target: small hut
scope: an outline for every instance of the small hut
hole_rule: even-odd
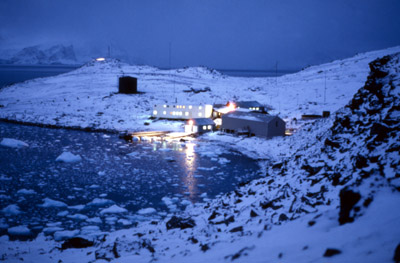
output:
[[[132,77],[128,76],[124,76],[119,78],[119,93],[130,94],[134,94],[138,93],[137,90],[137,78]]]
[[[195,118],[187,121],[187,122],[185,125],[185,132],[188,133],[203,133],[216,130],[215,129],[215,124],[212,119],[206,118]]]

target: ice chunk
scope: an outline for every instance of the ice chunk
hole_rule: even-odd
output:
[[[58,215],[56,216],[63,217],[69,214],[69,212],[67,211],[62,211],[56,214]]]
[[[113,214],[124,213],[128,211],[124,208],[120,207],[116,205],[113,205],[100,211],[100,214]]]
[[[79,234],[79,230],[74,230],[70,231],[66,230],[67,231],[58,231],[54,233],[54,240],[56,241],[60,241],[72,238],[78,235]]]
[[[120,224],[124,225],[122,226],[127,226],[132,225],[132,222],[126,219],[119,219],[117,222]]]
[[[70,152],[64,152],[56,158],[57,163],[58,162],[62,162],[69,163],[78,162],[82,160],[83,159],[79,156],[81,155],[75,155]]]
[[[185,199],[183,201],[182,199],[181,205],[186,206],[193,204],[189,201],[190,200]]]
[[[22,141],[10,138],[3,138],[1,142],[0,141],[0,145],[7,147],[14,148],[20,148],[26,147],[30,146],[26,143]]]
[[[11,215],[12,216],[17,215],[21,213],[19,206],[15,204],[11,204],[1,210],[2,213],[9,216]]]
[[[102,222],[101,218],[97,217],[93,217],[95,218],[88,218],[86,221],[86,222],[98,224],[102,224]]]
[[[156,209],[149,207],[150,208],[146,208],[140,209],[137,213],[140,215],[147,215],[156,213]]]
[[[30,189],[19,189],[21,190],[17,191],[17,194],[30,195],[36,194],[36,192],[34,190]]]
[[[47,227],[43,229],[43,233],[46,235],[51,235],[58,231],[60,231],[64,230],[64,229],[60,227],[56,227],[57,226],[53,227]]]
[[[85,215],[81,214],[75,214],[71,215],[66,216],[71,219],[76,220],[82,221],[87,219],[89,218]]]
[[[18,236],[30,236],[32,233],[28,227],[24,226],[16,226],[8,229],[8,233],[11,235]]]
[[[77,205],[73,206],[69,206],[68,208],[70,209],[79,211],[84,209],[85,207],[85,205]]]
[[[107,199],[100,198],[96,198],[91,201],[92,202],[87,203],[88,206],[93,206],[102,207],[114,204],[114,201]]]
[[[54,200],[49,198],[45,198],[44,200],[43,198],[44,203],[40,205],[38,205],[38,206],[46,208],[54,207],[63,208],[67,207],[67,205],[63,202]]]

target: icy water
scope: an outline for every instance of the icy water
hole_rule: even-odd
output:
[[[4,86],[28,80],[37,78],[53,76],[68,72],[78,68],[78,66],[58,65],[50,65],[46,66],[34,65],[30,66],[16,65],[0,65],[0,88]]]
[[[50,235],[55,230],[87,229],[112,230],[127,227],[139,220],[144,220],[148,217],[160,218],[169,213],[181,210],[191,203],[203,201],[234,189],[241,182],[262,176],[257,162],[238,153],[229,151],[224,145],[212,144],[196,140],[191,142],[137,142],[129,143],[121,139],[115,134],[94,133],[72,130],[43,128],[0,122],[0,141],[4,138],[13,138],[26,142],[30,146],[18,149],[0,146],[0,232],[4,235],[9,227],[23,225],[36,232],[44,231]],[[75,163],[64,163],[55,161],[58,156],[67,151],[81,156],[82,160]],[[108,213],[103,209],[115,205],[128,211],[119,213],[116,211]],[[155,208],[157,212],[147,216],[141,208]]]

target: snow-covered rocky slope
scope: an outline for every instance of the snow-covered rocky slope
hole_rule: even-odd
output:
[[[61,64],[65,65],[72,64],[79,64],[76,58],[73,46],[72,45],[66,46],[58,44],[60,45],[45,46],[41,45],[26,47],[16,52],[8,52],[8,55],[3,54],[3,58],[0,59],[0,64],[25,65],[44,65]]]
[[[91,247],[83,249],[53,249],[62,245],[42,236],[31,242],[8,242],[5,236],[0,241],[2,258],[11,261],[22,258],[25,262],[52,262],[60,260],[64,262],[113,260],[120,262],[306,262],[392,262],[400,241],[400,211],[398,207],[400,199],[400,53],[374,60],[370,65],[370,73],[363,87],[357,91],[349,103],[329,119],[311,124],[291,138],[281,139],[288,147],[296,148],[289,157],[267,169],[265,177],[248,183],[238,189],[208,203],[189,206],[184,213],[169,216],[163,221],[144,222],[133,228],[99,236]],[[308,138],[303,143],[292,139]]]
[[[53,77],[37,79],[14,85],[0,90],[0,118],[25,122],[60,126],[123,131],[130,130],[184,130],[179,123],[155,122],[148,126],[143,125],[148,118],[154,104],[173,103],[192,104],[209,103],[225,103],[230,100],[256,100],[261,103],[271,105],[275,110],[270,113],[278,114],[287,121],[289,126],[294,125],[291,120],[305,114],[321,114],[322,110],[335,111],[346,104],[365,81],[368,74],[368,63],[379,57],[400,51],[400,46],[389,49],[361,54],[351,58],[308,68],[294,74],[285,75],[277,78],[255,78],[229,77],[205,68],[193,68],[170,70],[161,70],[153,67],[128,65],[115,60],[108,60],[104,62],[91,62],[72,72]],[[144,94],[130,95],[118,94],[118,77],[124,75],[138,77],[138,89]],[[203,89],[207,86],[211,91],[196,93],[190,91]]]

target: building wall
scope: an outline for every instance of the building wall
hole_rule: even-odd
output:
[[[222,130],[233,130],[236,132],[242,130],[249,130],[249,133],[261,137],[268,137],[268,138],[276,136],[283,136],[285,131],[285,122],[277,117],[268,123],[266,122],[260,122],[246,119],[234,118],[229,116],[225,115],[222,118],[222,127],[221,125]],[[279,125],[276,127],[276,123]]]
[[[268,124],[268,128],[269,132],[268,137],[280,136],[284,136],[285,134],[286,127],[286,123],[281,119],[277,117]]]
[[[185,132],[190,133],[201,133],[213,131],[215,130],[215,125],[190,125],[186,124],[185,127]],[[206,128],[205,130],[203,126],[206,126]],[[208,126],[211,126],[211,128],[210,130]]]
[[[166,105],[155,105],[152,112],[152,117],[171,119],[182,119],[203,118],[210,118],[212,114],[212,105],[170,105],[164,104]]]

